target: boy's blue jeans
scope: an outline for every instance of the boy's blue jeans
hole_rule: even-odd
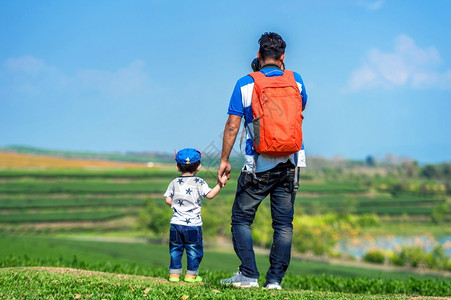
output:
[[[290,162],[279,164],[271,170],[254,174],[252,173],[242,172],[238,180],[236,196],[232,209],[232,233],[234,249],[241,262],[239,269],[244,276],[254,278],[259,278],[259,273],[256,265],[252,237],[251,226],[254,220],[256,212],[263,199],[269,194],[270,198],[273,233],[273,243],[270,252],[270,265],[266,277],[266,283],[281,282],[290,262],[293,226],[292,224],[294,212],[294,203],[297,191],[294,187],[295,173],[295,166]]]
[[[197,275],[198,271],[199,265],[203,257],[203,249],[202,230],[201,226],[188,226],[173,224],[170,225],[170,233],[169,250],[171,258],[169,270],[170,274],[182,274],[182,258],[184,250],[186,250],[187,258],[187,269],[186,274]]]

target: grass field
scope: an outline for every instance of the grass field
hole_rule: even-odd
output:
[[[74,260],[92,265],[105,265],[103,271],[111,271],[108,267],[134,265],[141,268],[138,274],[142,275],[153,276],[151,268],[162,268],[164,277],[166,275],[169,262],[168,245],[141,243],[130,243],[85,241],[73,239],[44,236],[32,236],[26,235],[22,236],[0,235],[0,240],[3,245],[0,250],[0,256],[4,266],[36,266],[38,262],[43,266],[55,266],[78,267],[72,264]],[[294,259],[289,268],[289,273],[303,276],[312,275],[322,275],[326,274],[335,276],[352,278],[363,277],[407,280],[412,277],[417,279],[440,278],[436,276],[411,273],[407,271],[403,272],[397,271],[391,272],[379,270],[314,262],[303,261]],[[228,252],[211,250],[207,248],[202,265],[203,270],[217,270],[230,273],[235,273],[240,262],[234,253]],[[257,255],[257,263],[262,273],[270,266],[266,255]],[[135,274],[135,270],[124,268],[122,272]]]
[[[161,238],[153,233],[143,231],[137,225],[140,212],[149,202],[157,205],[150,208],[166,207],[162,196],[170,180],[178,175],[173,165],[157,165],[149,169],[143,164],[76,159],[52,158],[45,156],[0,153],[0,268],[0,298],[68,298],[115,299],[132,298],[179,299],[183,297],[215,299],[240,299],[247,297],[262,299],[282,298],[291,299],[383,299],[394,298],[405,299],[411,296],[451,296],[451,282],[447,276],[417,274],[410,269],[375,267],[360,264],[348,265],[307,261],[293,259],[283,283],[285,291],[275,294],[264,290],[250,291],[238,291],[219,286],[219,280],[236,272],[239,261],[229,246],[227,252],[207,248],[200,273],[205,279],[202,285],[171,285],[166,280],[169,256],[167,246],[147,243],[130,243],[134,237]],[[417,234],[426,232],[438,235],[449,235],[451,231],[448,226],[431,224],[430,217],[435,207],[450,200],[446,195],[422,194],[404,191],[392,193],[372,187],[360,180],[345,181],[302,174],[300,188],[295,204],[297,217],[328,214],[352,215],[375,214],[382,222],[365,228],[362,232],[373,235],[384,234]],[[213,200],[205,201],[203,207],[205,224],[218,225],[223,235],[229,234],[230,214],[239,168],[235,168],[228,186]],[[125,237],[123,242],[105,242],[80,240],[81,235],[91,237]],[[267,255],[257,255],[257,262],[262,275],[259,282],[264,283],[264,273],[269,264]],[[204,168],[199,174],[211,185],[215,184],[216,170]],[[261,215],[269,213],[269,201],[265,199],[259,211]],[[108,272],[109,274],[91,272],[71,271],[66,268]],[[42,269],[29,267],[55,267],[60,269]],[[207,237],[208,245],[216,239]],[[383,180],[378,178],[378,185],[383,185]],[[355,227],[347,232],[357,232]],[[30,289],[23,289],[26,284]]]
[[[169,284],[166,280],[169,257],[167,245],[158,245],[142,243],[122,243],[83,241],[51,237],[0,235],[0,243],[5,246],[0,249],[0,267],[4,268],[37,266],[80,269],[160,278],[158,284]],[[449,279],[438,276],[414,274],[403,272],[386,271],[313,262],[293,260],[284,279],[283,286],[291,300],[303,294],[318,296],[332,292],[341,294],[330,294],[348,299],[363,294],[367,295],[388,294],[451,296],[451,283]],[[187,287],[190,295],[214,289],[226,296],[230,291],[235,296],[242,292],[220,286],[219,280],[234,273],[239,263],[234,253],[227,253],[206,249],[200,272],[205,284],[200,290]],[[54,281],[65,282],[75,274],[56,275],[51,272],[36,273],[36,269],[27,269],[20,271],[16,269],[0,269],[1,277],[5,284],[13,278],[31,282],[27,276],[34,276],[33,284],[44,281],[43,287],[35,289],[44,293],[58,293],[57,287],[50,284]],[[257,255],[257,264],[262,273],[259,282],[264,284],[264,273],[268,266],[267,255]],[[85,290],[76,284],[65,293],[82,294],[95,294],[99,292],[96,288]],[[82,276],[80,281],[87,283],[91,281],[97,282],[96,277]],[[269,295],[262,290],[257,290],[254,295]],[[180,297],[179,290],[176,295],[167,293],[172,297]],[[180,283],[175,289],[183,289],[184,285]],[[134,289],[139,285],[144,286],[144,284],[133,283]],[[19,293],[24,291],[15,290],[7,293]],[[166,291],[167,286],[161,288]],[[316,295],[315,291],[321,293]]]
[[[0,297],[10,299],[308,299],[312,300],[319,299],[412,299],[408,295],[363,295],[340,292],[329,292],[302,290],[269,291],[262,289],[239,290],[232,288],[219,287],[206,283],[187,284],[185,283],[171,284],[160,278],[147,277],[132,275],[120,275],[109,273],[88,271],[65,268],[14,268],[0,269]],[[429,299],[429,297],[422,297],[422,299]]]

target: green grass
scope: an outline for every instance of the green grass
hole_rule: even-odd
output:
[[[398,207],[388,206],[376,206],[374,207],[357,207],[355,212],[358,214],[364,214],[371,213],[381,215],[401,215],[405,214],[410,215],[429,215],[432,213],[433,207],[427,206],[402,206]]]
[[[23,213],[1,214],[0,217],[0,223],[12,223],[43,222],[58,222],[65,221],[63,222],[74,221],[102,221],[121,217],[125,215],[125,213],[123,210],[115,209],[103,209],[101,210],[77,211],[63,211],[59,212],[37,213]]]
[[[0,235],[0,267],[49,266],[62,267],[118,273],[140,275],[166,278],[169,261],[168,246],[142,243],[118,243],[69,240],[64,238],[29,236]],[[450,281],[438,276],[429,276],[404,272],[393,272],[296,260],[292,260],[283,283],[285,289],[294,290],[309,289],[318,291],[341,292],[345,291],[362,294],[393,294],[402,293],[414,295],[444,295],[451,290],[451,285]],[[225,253],[207,249],[200,270],[200,275],[204,277],[206,283],[211,284],[214,288],[222,290],[218,283],[221,278],[229,277],[235,272],[239,262],[234,253]],[[269,266],[267,255],[257,255],[257,265],[262,273],[259,282],[264,284],[264,272]]]
[[[144,194],[163,194],[170,180],[179,174],[175,170],[149,169],[97,170],[75,169],[54,169],[42,170],[22,169],[11,170],[0,170],[0,178],[4,178],[0,185],[0,209],[43,208],[55,207],[112,206],[137,206],[142,205],[142,201],[135,199],[130,202],[124,199],[128,196],[140,197]],[[344,182],[313,182],[305,179],[301,184],[295,204],[307,213],[330,212],[338,211],[352,203],[354,213],[360,214],[373,213],[380,215],[400,215],[404,214],[419,215],[430,215],[434,206],[446,200],[442,197],[424,196],[410,193],[401,193],[395,197],[382,194],[371,197],[361,195],[369,189],[362,185]],[[233,202],[238,171],[234,171],[226,189],[222,190],[218,198],[228,203]],[[212,170],[204,169],[198,175],[204,177],[211,186],[215,183],[215,174]],[[110,200],[95,199],[97,195],[110,196]],[[71,198],[59,202],[58,196],[62,194]],[[314,193],[321,196],[304,196],[304,193]]]
[[[410,221],[412,222],[400,222],[386,221],[385,219],[381,219],[382,226],[376,226],[366,227],[362,230],[363,235],[378,236],[388,235],[409,236],[422,235],[440,237],[444,236],[451,235],[451,226],[438,226],[432,223],[418,222]]]
[[[91,194],[95,193],[100,194],[106,194],[157,193],[166,190],[168,184],[165,182],[156,182],[148,180],[136,180],[129,182],[117,182],[106,179],[96,179],[88,180],[72,179],[57,181],[50,181],[31,179],[23,179],[25,180],[7,182],[0,185],[0,193],[5,194],[53,194],[57,193],[74,194]]]
[[[92,264],[118,264],[122,265],[133,264],[141,266],[142,268],[159,267],[167,269],[169,262],[168,246],[164,245],[137,243],[132,244],[124,243],[84,241],[62,238],[39,236],[6,235],[2,234],[0,240],[2,247],[0,247],[0,257],[4,263],[3,267],[9,266],[36,265],[35,263],[41,263],[48,266],[59,262],[72,263],[74,258]],[[347,266],[297,260],[293,259],[288,270],[289,274],[304,275],[321,275],[325,274],[350,278],[365,277],[407,280],[411,277],[420,279],[437,278],[436,276],[430,276],[405,272],[391,272]],[[233,252],[226,253],[212,250],[207,248],[202,263],[202,269],[220,270],[224,272],[235,273],[240,262]],[[268,257],[264,255],[256,255],[258,267],[263,273],[269,266]],[[5,259],[11,256],[15,259]]]
[[[219,286],[208,282],[192,284],[182,283],[172,283],[156,278],[126,275],[118,275],[109,273],[89,272],[70,269],[52,268],[9,268],[0,270],[0,298],[15,299],[276,299],[389,299],[408,299],[408,296],[396,295],[362,295],[339,292],[331,292],[300,290],[269,291],[262,289],[238,289]]]
[[[306,197],[302,195],[302,191],[300,191],[300,197],[296,201],[303,205],[307,205],[313,202],[335,207],[343,205],[344,202],[350,200],[355,202],[359,206],[373,206],[378,205],[389,206],[412,205],[419,205],[423,204],[428,205],[433,205],[441,203],[446,200],[442,197],[436,197],[429,195],[422,195],[405,193],[395,197],[388,195],[381,195],[369,197],[355,196],[331,195],[312,197]]]
[[[442,196],[422,195],[410,193],[401,193],[397,196],[393,196],[388,194],[384,194],[369,196],[337,195],[305,196],[304,197],[301,190],[296,199],[295,205],[307,214],[313,214],[335,212],[345,209],[355,214],[366,214],[387,215],[397,216],[405,214],[415,216],[430,216],[435,206],[439,204],[443,203],[447,200]]]
[[[0,171],[0,178],[4,178],[8,180],[0,185],[0,193],[39,193],[62,192],[72,193],[79,192],[124,192],[125,189],[129,192],[135,189],[135,192],[156,192],[166,188],[171,179],[179,175],[175,170],[171,172],[159,170],[152,171],[130,170],[123,170],[95,171],[75,169],[76,170],[47,170],[43,171],[21,170],[4,170]],[[330,193],[338,194],[349,193],[359,193],[366,192],[368,188],[346,183],[312,183],[307,181],[301,183],[300,190],[304,192],[312,192],[325,194]],[[212,186],[216,180],[216,173],[210,170],[202,170],[198,175],[205,178]],[[229,180],[229,186],[235,187],[238,174],[234,171],[231,182]],[[107,179],[132,179],[132,181],[123,183],[113,182]],[[92,185],[99,186],[96,190]],[[48,179],[56,179],[53,181],[48,181]],[[88,184],[83,188],[84,183]],[[129,189],[123,186],[129,186]]]
[[[59,208],[92,207],[114,207],[118,206],[122,207],[141,206],[144,204],[144,196],[130,195],[120,196],[110,195],[104,197],[88,196],[83,196],[75,195],[71,197],[59,196],[49,195],[51,196],[35,196],[31,195],[27,196],[21,195],[11,195],[5,198],[0,198],[0,209],[10,209],[10,210],[37,208],[41,209],[48,208]]]
[[[333,194],[356,193],[362,193],[367,191],[367,188],[350,183],[334,183],[330,182],[322,183],[300,182],[300,186],[299,188],[301,192],[318,193],[325,194],[329,193]]]

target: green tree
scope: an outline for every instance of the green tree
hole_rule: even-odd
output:
[[[381,264],[384,263],[385,258],[385,254],[382,250],[375,249],[367,251],[363,257],[363,260],[368,262]]]
[[[376,161],[374,157],[370,155],[369,154],[366,158],[366,162],[367,166],[372,167],[374,167],[376,165]]]
[[[252,225],[252,237],[255,243],[263,247],[270,247],[272,242],[273,234],[273,230],[272,228],[270,207],[266,203],[262,203],[259,207],[254,221]]]
[[[138,218],[138,226],[143,229],[147,229],[156,234],[156,236],[162,239],[162,241],[167,241],[169,232],[170,220],[172,216],[173,212],[171,208],[165,204],[164,199],[159,199],[149,198],[145,200],[145,205],[139,213]]]
[[[223,201],[219,201],[215,198],[216,199],[206,201],[203,199],[202,209],[203,235],[208,239],[212,239],[218,236],[223,236],[230,235],[231,213],[227,213],[231,210],[229,204]]]
[[[426,255],[421,247],[417,246],[404,246],[406,247],[402,247],[401,252],[399,253],[394,254],[391,259],[391,262],[396,265],[401,266],[406,266],[417,267],[420,265],[425,263],[426,259]]]
[[[341,216],[349,215],[355,212],[357,207],[357,200],[354,198],[348,197],[350,198],[345,198],[341,201],[340,205],[337,209],[338,214]]]
[[[428,267],[436,269],[445,269],[446,266],[449,260],[446,254],[446,252],[442,245],[437,245],[432,251],[432,252],[427,254],[426,257],[426,263]]]
[[[448,203],[444,202],[446,203],[437,204],[433,209],[431,215],[431,219],[433,223],[438,224],[442,223],[446,220],[446,216],[450,213],[450,211]]]
[[[431,179],[440,177],[441,173],[440,166],[434,165],[425,165],[422,170],[421,173],[422,176],[428,179]]]

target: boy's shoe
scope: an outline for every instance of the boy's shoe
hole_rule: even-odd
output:
[[[170,274],[169,277],[169,281],[172,282],[179,282],[180,280],[180,274]]]
[[[259,287],[258,280],[256,279],[244,276],[241,272],[237,272],[235,275],[230,278],[220,280],[221,284],[226,285],[230,285],[236,287],[246,288],[255,287]]]
[[[264,289],[265,288],[269,290],[274,290],[272,289],[280,290],[282,289],[280,284],[277,282],[273,282],[271,283],[267,283],[264,285]]]
[[[192,283],[195,282],[202,282],[202,277],[194,275],[186,274],[184,280],[186,282]]]

